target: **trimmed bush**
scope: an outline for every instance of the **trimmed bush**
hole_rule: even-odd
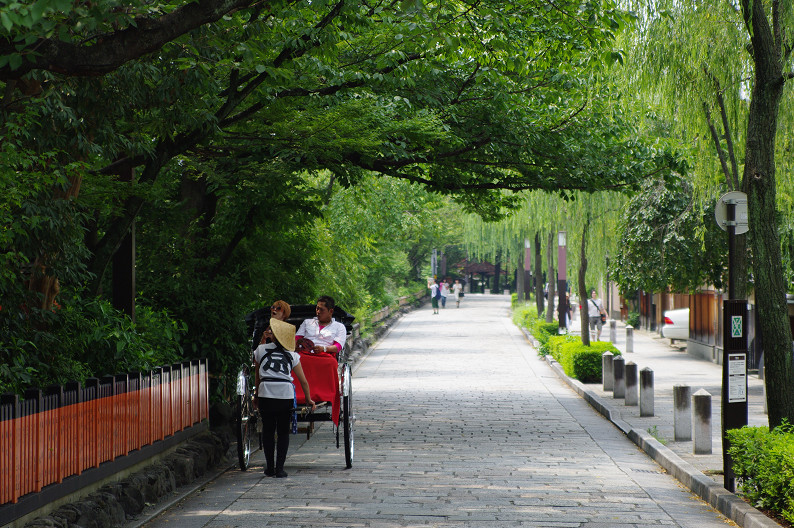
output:
[[[559,362],[561,348],[566,344],[580,342],[579,338],[569,335],[554,335],[549,338],[546,347],[546,355],[550,355]]]
[[[746,427],[726,431],[731,445],[729,452],[733,459],[734,471],[739,478],[739,490],[756,507],[771,510],[790,522],[794,522],[794,427],[787,422],[771,431],[766,427]]]
[[[602,377],[602,356],[604,352],[609,351],[616,355],[620,355],[620,351],[609,342],[594,342],[589,346],[584,345],[578,337],[566,342],[562,342],[556,351],[552,356],[562,367],[566,375],[585,383],[599,382]]]

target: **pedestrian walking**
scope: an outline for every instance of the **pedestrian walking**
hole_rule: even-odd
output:
[[[606,317],[606,312],[603,306],[601,299],[599,298],[595,289],[591,290],[591,297],[587,302],[589,303],[588,308],[589,327],[592,338],[595,333],[595,339],[593,340],[599,341],[604,321]]]
[[[433,314],[438,314],[439,304],[439,300],[441,297],[439,286],[434,279],[430,284],[431,296],[431,305],[433,309]]]
[[[449,285],[446,281],[442,281],[440,284],[441,306],[441,308],[445,308],[447,298],[450,292]]]
[[[453,295],[456,302],[456,305],[459,309],[460,305],[460,300],[462,293],[462,285],[459,280],[460,279],[456,279],[452,287]]]

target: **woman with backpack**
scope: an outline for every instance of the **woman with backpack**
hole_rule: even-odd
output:
[[[263,423],[263,449],[266,461],[265,475],[283,478],[289,475],[283,470],[289,445],[290,429],[295,401],[295,390],[292,377],[293,371],[306,396],[306,404],[315,409],[315,404],[311,399],[309,385],[302,368],[299,354],[295,352],[295,326],[275,318],[270,318],[270,325],[265,331],[263,338],[265,343],[258,346],[254,353],[254,358],[258,367],[256,371],[257,404]]]

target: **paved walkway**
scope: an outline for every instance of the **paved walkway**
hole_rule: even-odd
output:
[[[337,449],[331,427],[326,422],[309,441],[294,435],[287,464],[288,480],[263,477],[261,452],[256,453],[252,471],[230,470],[145,526],[228,527],[234,526],[325,527],[502,526],[609,528],[664,526],[703,528],[736,526],[675,480],[568,386],[536,352],[509,319],[509,297],[498,295],[466,295],[460,310],[449,306],[435,316],[429,307],[408,313],[356,368],[353,378],[356,441],[354,467],[345,471],[343,449]]]
[[[647,367],[654,371],[654,417],[640,417],[639,406],[625,406],[625,400],[614,398],[612,391],[604,391],[602,384],[583,384],[565,377],[557,364],[554,370],[580,394],[682,483],[743,526],[779,526],[724,489],[721,414],[722,365],[688,355],[683,344],[678,341],[674,347],[669,339],[662,339],[658,334],[634,329],[634,353],[626,353],[626,332],[624,323],[617,322],[614,345],[623,353],[625,360],[634,362],[640,370]],[[707,455],[693,454],[693,441],[674,441],[673,385],[690,385],[693,394],[702,388],[712,395],[712,453]],[[764,409],[763,381],[754,374],[748,377],[748,424],[752,426],[769,425]],[[572,323],[571,333],[577,335],[581,332],[577,312]],[[605,326],[600,340],[610,340],[610,330]]]

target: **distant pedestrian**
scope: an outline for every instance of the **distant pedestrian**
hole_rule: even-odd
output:
[[[450,292],[449,285],[446,281],[442,281],[440,284],[441,306],[443,308],[445,308],[447,298]]]
[[[438,314],[439,304],[439,300],[441,297],[439,286],[434,279],[430,284],[431,298],[431,305],[433,309],[433,314]]]
[[[452,287],[453,296],[454,296],[456,303],[456,305],[459,309],[460,305],[460,301],[462,290],[462,286],[459,280],[457,279],[456,279]]]
[[[588,301],[588,309],[589,325],[591,337],[595,331],[596,335],[595,340],[598,341],[601,335],[603,323],[602,319],[602,315],[606,316],[606,312],[603,306],[603,304],[600,298],[598,298],[596,290],[594,288],[591,292],[591,297]]]

